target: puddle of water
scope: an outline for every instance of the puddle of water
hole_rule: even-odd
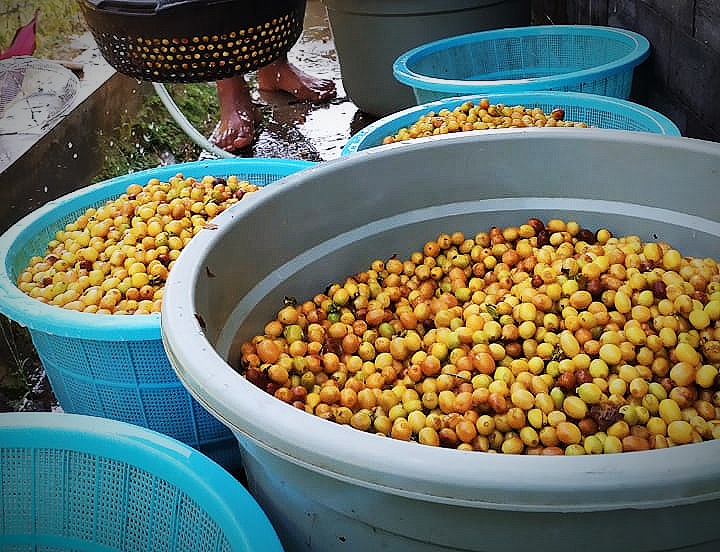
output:
[[[339,61],[337,57],[323,2],[310,0],[307,5],[303,34],[288,54],[290,61],[304,71],[315,76],[333,80],[337,90],[337,97],[329,102],[316,104],[298,101],[284,93],[255,92],[255,98],[264,105],[266,120],[251,151],[242,155],[258,157],[277,157],[298,158],[314,161],[330,160],[340,157],[342,149],[350,136],[375,119],[361,112],[347,96],[342,81]]]

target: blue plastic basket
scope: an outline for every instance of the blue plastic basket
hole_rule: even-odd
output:
[[[266,515],[241,483],[203,454],[167,436],[127,423],[71,414],[55,413],[0,413],[0,550],[13,552],[48,551],[99,552],[195,551],[214,552],[282,552],[280,542]]]
[[[604,95],[626,99],[630,94],[634,69],[649,56],[650,45],[647,39],[640,34],[619,28],[576,25],[542,25],[491,30],[456,36],[420,45],[399,56],[393,64],[393,74],[398,81],[412,88],[418,104],[453,96],[545,90],[573,91]]]
[[[83,188],[44,205],[15,224],[0,237],[0,313],[27,328],[58,402],[64,412],[97,416],[127,422],[161,432],[198,449],[228,469],[233,470],[240,466],[240,456],[237,441],[227,427],[207,412],[187,391],[172,368],[162,342],[159,313],[144,315],[119,315],[84,313],[45,304],[23,293],[16,285],[16,279],[33,255],[43,255],[55,232],[90,207],[100,205],[124,192],[131,183],[145,185],[151,177],[165,180],[181,172],[187,177],[220,176],[234,175],[258,185],[263,186],[312,165],[309,161],[277,159],[232,158],[178,164],[128,174]]]
[[[477,105],[481,99],[487,98],[491,104],[522,105],[528,108],[539,108],[549,115],[554,108],[564,108],[566,121],[583,122],[592,127],[647,132],[677,136],[681,135],[677,126],[665,116],[644,106],[625,100],[599,95],[571,92],[540,91],[535,92],[481,95],[472,95],[438,100],[409,108],[382,118],[363,128],[350,138],[340,154],[345,155],[382,145],[383,138],[397,134],[400,129],[410,127],[422,116],[432,111],[437,113],[442,109],[453,110],[466,102],[472,102]],[[558,126],[559,131],[573,129]],[[494,130],[478,130],[477,132],[491,132]]]

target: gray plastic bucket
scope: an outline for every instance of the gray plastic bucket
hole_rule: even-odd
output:
[[[366,113],[379,117],[416,104],[412,88],[397,81],[393,75],[393,63],[398,56],[410,49],[430,41],[457,35],[491,29],[527,25],[530,21],[530,0],[324,0],[340,65],[344,88],[353,103]]]
[[[360,152],[321,164],[276,182],[216,219],[217,230],[199,234],[182,253],[167,284],[161,317],[163,341],[179,378],[204,406],[231,428],[239,441],[251,491],[271,519],[287,550],[420,551],[477,550],[604,551],[720,550],[720,440],[649,451],[601,455],[551,457],[456,451],[379,437],[309,415],[256,388],[231,368],[237,357],[234,343],[259,333],[282,305],[284,297],[308,298],[329,283],[364,268],[376,257],[407,256],[426,240],[451,230],[469,233],[495,225],[513,224],[530,217],[575,219],[592,227],[607,226],[616,234],[638,234],[642,239],[667,240],[686,255],[720,258],[720,211],[715,199],[720,181],[720,144],[686,138],[603,129],[574,132],[543,128],[528,130],[512,129],[496,134],[471,133],[416,140]]]

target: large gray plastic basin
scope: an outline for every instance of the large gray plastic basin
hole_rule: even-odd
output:
[[[421,139],[357,153],[316,166],[272,184],[216,219],[217,229],[200,232],[182,253],[168,281],[161,318],[162,336],[172,364],[189,391],[238,436],[251,490],[272,520],[287,550],[419,551],[454,550],[720,550],[720,440],[651,451],[579,457],[547,457],[467,452],[418,445],[364,433],[299,411],[253,386],[231,368],[236,359],[235,343],[257,333],[282,305],[284,296],[309,297],[333,281],[364,268],[376,257],[405,256],[442,232],[460,230],[470,234],[493,225],[517,224],[530,217],[575,219],[590,227],[608,226],[615,233],[669,241],[685,254],[720,258],[720,145],[699,140],[614,130],[531,129]]]
[[[341,71],[343,87],[355,105],[363,111],[374,116],[380,117],[417,104],[413,88],[399,82],[393,75],[393,64],[398,56],[414,47],[438,39],[486,30],[525,25],[530,24],[530,0],[324,0]]]

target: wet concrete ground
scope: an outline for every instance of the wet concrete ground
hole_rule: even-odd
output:
[[[329,160],[339,157],[343,147],[351,135],[376,119],[363,113],[348,97],[343,87],[339,62],[335,50],[324,4],[319,0],[308,0],[303,34],[289,53],[289,59],[300,68],[315,76],[334,80],[337,88],[337,98],[325,103],[314,103],[294,100],[289,94],[254,91],[254,97],[262,108],[264,121],[255,144],[249,150],[240,154],[245,157],[282,157],[315,161]]]

